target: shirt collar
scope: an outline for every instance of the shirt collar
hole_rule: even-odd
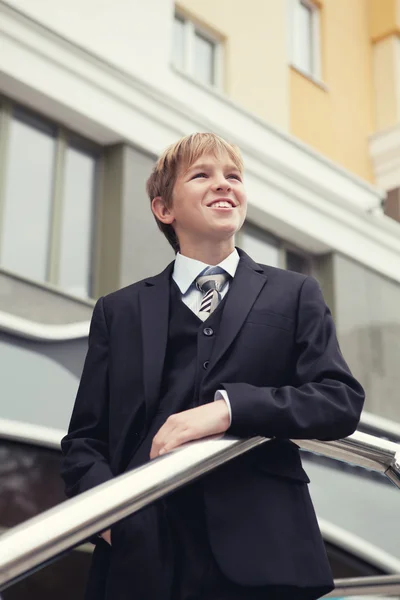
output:
[[[176,256],[172,277],[178,286],[182,294],[186,293],[193,282],[204,270],[210,266],[198,260],[189,258],[179,253]],[[235,275],[240,258],[236,248],[226,259],[225,259],[217,265],[223,269],[233,278]]]

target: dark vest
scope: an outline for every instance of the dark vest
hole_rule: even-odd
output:
[[[207,369],[215,341],[218,334],[225,298],[205,322],[201,321],[182,300],[181,293],[175,282],[171,278],[170,289],[170,301],[168,339],[163,372],[160,397],[158,408],[145,439],[136,453],[131,467],[140,465],[148,461],[152,440],[157,432],[170,415],[197,406],[203,402],[199,394],[201,383]]]
[[[216,589],[218,594],[209,598],[226,598],[220,595],[219,579],[220,575],[210,548],[205,517],[202,478],[175,491],[132,517],[139,538],[146,541],[141,546],[141,558],[143,565],[144,589],[151,589],[154,583],[153,566],[161,556],[160,571],[168,574],[167,579],[172,587],[164,596],[173,599],[199,598],[198,589],[207,585],[211,590]],[[168,339],[158,408],[145,438],[132,459],[129,468],[133,468],[148,462],[153,438],[170,415],[195,407],[205,401],[200,394],[202,380],[207,370],[220,325],[224,300],[204,323],[183,303],[178,286],[171,279]],[[149,564],[153,565],[151,571],[146,570]],[[146,528],[146,536],[140,538]]]

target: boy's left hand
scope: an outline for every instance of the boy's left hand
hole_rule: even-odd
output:
[[[225,432],[230,427],[230,417],[227,405],[224,400],[218,400],[207,404],[175,414],[170,416],[159,430],[153,440],[150,455],[150,460],[168,452],[190,441]]]

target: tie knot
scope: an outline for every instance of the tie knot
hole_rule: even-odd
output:
[[[210,290],[215,290],[218,292],[220,292],[229,278],[229,274],[224,271],[219,267],[213,267],[206,269],[204,273],[196,278],[196,285],[198,289],[204,293],[208,292]]]

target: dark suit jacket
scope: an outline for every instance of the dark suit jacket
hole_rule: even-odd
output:
[[[333,321],[316,281],[311,277],[254,263],[246,254],[239,250],[241,258],[227,297],[211,360],[200,389],[200,402],[212,402],[217,389],[227,389],[232,409],[232,423],[228,433],[243,437],[259,435],[276,439],[222,467],[204,479],[205,507],[211,545],[218,564],[227,577],[242,585],[289,585],[304,590],[321,587],[322,593],[329,590],[332,580],[307,488],[308,478],[301,465],[298,448],[290,439],[314,438],[324,440],[337,439],[350,435],[357,427],[364,398],[363,389],[352,376],[339,349]],[[157,408],[168,334],[169,286],[173,262],[164,272],[99,299],[94,310],[89,339],[89,348],[68,434],[61,443],[64,455],[63,472],[67,495],[72,496],[110,479],[125,470],[145,434]],[[311,592],[306,598],[320,595]]]

